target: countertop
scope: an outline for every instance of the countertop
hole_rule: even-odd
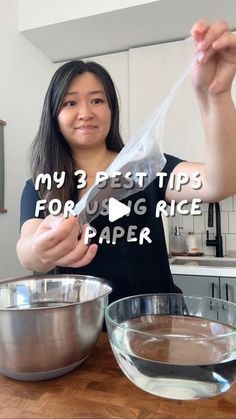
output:
[[[36,382],[26,382],[13,380],[0,375],[0,418],[12,418],[114,418],[182,418],[236,418],[236,384],[229,390],[223,394],[209,399],[190,401],[169,400],[151,395],[138,388],[129,381],[119,368],[111,351],[106,334],[102,333],[99,340],[88,359],[76,369],[64,376],[46,381]]]
[[[236,281],[236,267],[212,266],[196,266],[193,264],[191,264],[192,261],[197,263],[199,261],[210,260],[214,261],[216,257],[212,256],[198,256],[194,257],[182,256],[178,256],[176,257],[170,258],[170,266],[172,274],[187,275],[211,276],[224,277],[235,277]],[[188,263],[185,265],[172,265],[173,259],[184,259],[188,259]],[[235,263],[236,259],[232,258],[224,257],[221,261],[227,261]],[[219,257],[217,261],[218,263],[220,258]]]

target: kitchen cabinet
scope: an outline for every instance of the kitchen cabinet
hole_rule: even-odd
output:
[[[220,280],[220,284],[221,298],[225,300],[230,301],[234,303],[236,303],[236,278],[224,277],[220,277],[219,280]]]
[[[209,276],[187,275],[172,275],[175,284],[180,287],[183,293],[191,295],[202,295],[211,297],[220,298],[220,294],[219,279],[218,277]]]
[[[130,135],[134,134],[143,123],[148,116],[159,106],[169,93],[172,87],[190,63],[194,47],[192,42],[184,41],[174,42],[136,48],[124,52],[106,55],[90,57],[89,60],[93,60],[104,66],[109,72],[117,87],[119,93],[121,114],[121,130],[122,136],[125,142],[129,139]],[[175,96],[172,104],[167,114],[164,133],[164,151],[171,154],[187,159],[198,161],[203,159],[204,141],[204,133],[198,107],[196,101],[189,75],[179,88]]]
[[[104,66],[110,74],[117,88],[120,101],[121,120],[121,133],[125,143],[133,135],[154,110],[158,108],[169,93],[173,86],[189,65],[192,59],[194,48],[193,41],[182,40],[176,42],[172,42],[136,48],[118,53],[89,57],[89,60],[93,60]],[[193,89],[189,73],[178,89],[166,117],[163,140],[163,150],[167,153],[172,154],[191,161],[202,161],[204,157],[204,151],[205,137],[199,109]],[[236,79],[232,91],[236,100]]]
[[[173,279],[175,284],[183,290],[183,294],[190,295],[199,295],[212,297],[219,298],[219,291],[220,293],[219,284],[219,279],[218,277],[190,275],[173,275]],[[207,306],[207,303],[203,305],[204,309],[204,316],[213,320],[218,320],[218,316],[217,311],[212,309],[212,306],[210,300]]]
[[[193,295],[203,295],[216,298],[220,298],[232,302],[236,303],[236,278],[226,277],[207,276],[189,275],[178,275],[174,274],[173,279],[175,284],[182,289],[183,293]]]
[[[194,52],[194,43],[190,39],[135,48],[132,48],[128,51],[106,55],[96,56],[89,58],[104,66],[111,75],[119,92],[121,115],[121,132],[125,141],[136,132],[150,114],[160,106],[184,71],[189,67],[189,74],[179,87],[167,112],[164,131],[163,146],[164,151],[191,161],[203,161],[204,155],[205,135],[198,105],[192,85],[190,71],[190,65]],[[236,101],[236,78],[232,90],[233,97]]]
[[[169,93],[173,86],[189,65],[192,59],[194,48],[192,41],[181,41],[149,46],[129,50],[129,83],[130,105],[130,130],[131,134],[136,131],[146,118],[159,106]],[[204,154],[204,134],[200,114],[191,83],[190,72],[189,75],[178,89],[167,115],[165,123],[163,148],[165,152],[193,161],[202,161]]]

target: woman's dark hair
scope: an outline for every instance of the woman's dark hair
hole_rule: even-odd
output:
[[[59,129],[57,119],[62,103],[63,99],[68,88],[75,76],[88,72],[92,73],[102,82],[107,98],[109,107],[111,111],[111,124],[109,132],[106,139],[107,149],[118,152],[122,149],[124,145],[119,132],[119,106],[115,86],[108,72],[100,65],[92,61],[84,62],[80,60],[73,60],[62,65],[55,73],[50,82],[44,101],[40,124],[38,131],[30,151],[30,157],[31,175],[34,183],[39,174],[44,174],[49,173],[52,177],[54,172],[60,173],[65,170],[65,182],[62,188],[58,189],[55,184],[49,192],[44,184],[40,185],[39,195],[48,201],[54,198],[60,199],[63,205],[69,198],[73,199],[73,195],[75,191],[75,180],[73,174],[75,169],[73,160],[70,149]]]

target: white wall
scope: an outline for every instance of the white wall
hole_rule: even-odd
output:
[[[1,0],[0,23],[0,48],[1,54],[0,77],[0,119],[6,120],[5,135],[5,202],[6,214],[0,214],[0,277],[18,275],[24,272],[17,260],[15,248],[19,233],[19,205],[21,192],[27,177],[26,152],[36,132],[41,111],[44,94],[54,69],[53,64],[35,47],[18,32],[17,21],[17,0]]]

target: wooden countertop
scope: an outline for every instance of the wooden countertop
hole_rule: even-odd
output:
[[[103,333],[89,358],[80,366],[65,376],[41,382],[26,382],[13,380],[0,375],[0,417],[5,418],[116,418],[182,418],[225,418],[236,418],[236,383],[230,390],[219,396],[208,399],[192,401],[176,401],[153,396],[136,387],[127,379],[118,366],[109,345],[107,335]]]

